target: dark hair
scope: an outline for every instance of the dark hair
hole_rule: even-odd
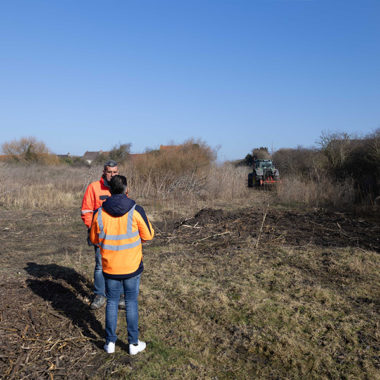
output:
[[[104,167],[104,169],[105,171],[107,167],[114,167],[118,165],[116,161],[112,160],[108,160],[110,161],[105,162]]]
[[[120,175],[116,175],[112,177],[110,181],[110,190],[111,194],[123,194],[126,192],[127,186],[127,180],[125,176]]]

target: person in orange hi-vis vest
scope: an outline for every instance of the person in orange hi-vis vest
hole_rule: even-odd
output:
[[[88,229],[88,235],[90,230],[94,213],[102,204],[107,198],[111,196],[109,184],[112,177],[118,174],[118,165],[116,161],[110,160],[104,164],[103,174],[100,180],[90,183],[86,190],[82,201],[81,214],[82,219]],[[103,306],[106,302],[105,291],[105,284],[102,269],[101,257],[99,247],[94,246],[95,254],[94,285],[94,296],[91,305],[91,309],[97,309]],[[120,307],[124,309],[124,297],[121,295],[120,302]],[[87,241],[90,246],[93,245],[88,237]]]
[[[94,215],[90,233],[90,239],[92,243],[100,247],[107,300],[106,313],[106,342],[104,348],[107,353],[113,353],[115,349],[117,320],[118,316],[118,304],[121,288],[124,292],[126,317],[129,349],[129,354],[134,355],[144,350],[146,346],[145,342],[139,340],[138,319],[138,299],[140,279],[143,268],[142,242],[153,239],[154,231],[151,224],[142,207],[136,204],[134,200],[128,198],[127,178],[116,174],[110,181],[111,197],[106,200]]]

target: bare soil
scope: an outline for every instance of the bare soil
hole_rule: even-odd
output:
[[[101,364],[109,359],[102,349],[104,342],[104,310],[93,312],[88,305],[92,296],[91,261],[82,258],[91,256],[91,248],[85,246],[85,232],[76,210],[65,210],[58,218],[55,212],[45,211],[30,211],[26,212],[1,210],[0,215],[0,272],[2,278],[0,304],[0,332],[2,344],[0,350],[0,374],[3,379],[93,378],[97,374],[101,379],[112,375],[112,364],[106,367]],[[283,210],[269,207],[258,209],[241,209],[230,211],[219,209],[202,209],[190,218],[166,218],[155,223],[156,239],[147,248],[147,252],[178,242],[183,247],[179,255],[194,255],[194,261],[216,256],[238,255],[240,249],[248,244],[259,249],[261,257],[271,260],[276,253],[275,247],[323,247],[325,254],[320,257],[322,267],[326,267],[326,272],[314,273],[315,269],[295,260],[290,264],[295,267],[303,265],[310,275],[330,283],[339,292],[343,291],[341,276],[361,277],[359,272],[335,273],[328,270],[333,262],[333,247],[353,247],[380,253],[380,217],[367,218],[339,212]],[[356,308],[365,314],[370,303],[377,314],[380,306],[379,295],[374,294],[372,298],[357,298],[353,302]],[[134,368],[138,365],[137,360],[126,355],[116,364]],[[231,339],[244,341],[244,334],[231,331]],[[379,348],[377,339],[365,337],[365,343]],[[118,342],[118,347],[126,352],[126,343]],[[244,350],[244,345],[240,344],[240,350]],[[82,268],[88,262],[89,268]]]
[[[356,247],[380,252],[380,216],[375,216],[367,220],[362,217],[356,217],[347,213],[322,211],[318,210],[306,212],[272,209],[268,207],[267,209],[241,209],[233,212],[206,208],[199,211],[192,218],[173,222],[171,226],[168,222],[156,224],[160,228],[165,229],[164,234],[170,239],[175,238],[192,245],[196,245],[209,252],[221,253],[221,247],[227,243],[226,249],[234,248],[247,238],[258,239],[261,247],[274,242],[296,247],[308,245],[313,245],[325,247]]]

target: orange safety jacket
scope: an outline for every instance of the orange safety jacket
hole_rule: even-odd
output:
[[[143,270],[142,261],[142,241],[151,240],[154,236],[154,230],[142,207],[135,204],[135,202],[124,195],[132,207],[124,214],[120,216],[115,216],[111,215],[102,207],[100,207],[94,217],[90,233],[90,238],[92,243],[99,246],[102,259],[103,272],[105,276],[110,277],[120,278],[125,275],[133,274],[137,274]],[[116,197],[112,196],[109,200],[110,202]]]
[[[89,184],[85,192],[82,202],[81,213],[81,217],[86,226],[90,229],[92,221],[93,217],[93,214],[111,194],[109,188],[104,181],[103,176],[100,180]]]

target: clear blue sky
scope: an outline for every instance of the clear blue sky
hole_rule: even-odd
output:
[[[117,143],[132,143],[132,153],[172,142],[178,143],[192,137],[201,139],[213,147],[220,146],[218,160],[242,158],[256,146],[274,148],[314,145],[322,131],[366,134],[380,127],[380,0],[53,0],[1,0],[0,5],[0,143],[26,136],[34,136],[45,143],[55,153],[83,154],[87,150],[108,150]]]

